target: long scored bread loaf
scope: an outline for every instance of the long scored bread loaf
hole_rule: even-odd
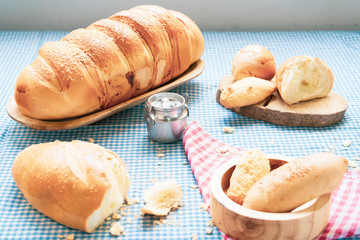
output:
[[[157,87],[182,74],[189,66],[200,58],[204,50],[204,40],[200,30],[194,22],[182,13],[151,5],[141,5],[126,11],[121,11],[106,19],[100,20],[83,29],[78,29],[71,32],[58,42],[47,42],[40,48],[38,56],[33,63],[21,71],[18,77],[15,89],[15,99],[20,110],[24,114],[33,118],[50,120],[68,118],[82,115],[110,107]]]

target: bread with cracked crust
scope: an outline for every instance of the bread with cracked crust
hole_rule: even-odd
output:
[[[66,142],[56,141],[52,142],[33,145],[26,148],[18,154],[13,164],[12,171],[13,177],[16,184],[28,202],[36,209],[45,215],[58,222],[71,228],[77,229],[87,232],[93,232],[105,219],[109,215],[116,211],[121,207],[129,189],[130,182],[128,173],[125,164],[121,158],[113,152],[93,143],[78,141]]]
[[[204,50],[204,40],[201,32],[196,24],[184,14],[153,5],[141,5],[126,11],[121,11],[107,18],[95,22],[86,28],[74,30],[59,41],[47,42],[41,47],[37,58],[20,72],[15,87],[15,100],[20,111],[31,118],[48,120],[61,119],[79,116],[108,108],[144,93],[166,83],[185,72],[189,66],[200,58]]]

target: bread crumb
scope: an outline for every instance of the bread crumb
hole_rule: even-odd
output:
[[[117,220],[121,219],[121,215],[117,213],[113,213],[112,215],[112,219]]]
[[[116,236],[118,236],[122,234],[124,230],[124,227],[122,225],[121,226],[119,222],[114,222],[111,224],[110,231],[111,235]]]
[[[201,203],[200,206],[200,208],[204,210],[205,211],[209,211],[209,209],[210,205],[206,203]]]
[[[126,222],[127,223],[133,223],[133,219],[129,218],[131,219],[127,219]]]
[[[199,189],[199,186],[197,185],[191,185],[190,188],[195,189]]]
[[[183,165],[187,165],[188,163],[189,162],[185,161],[184,160]]]
[[[223,129],[222,129],[224,133],[226,133],[230,134],[234,133],[234,127],[223,127]]]
[[[321,144],[322,147],[324,147],[324,151],[327,152],[334,152],[335,151],[335,147],[333,145],[329,144],[328,146],[324,144]]]
[[[157,156],[158,158],[162,158],[166,155],[163,153],[158,153]]]
[[[345,140],[341,142],[343,143],[342,144],[345,148],[350,147],[350,146],[352,143],[352,141],[350,140]]]
[[[360,160],[360,159],[356,159],[354,160],[358,160],[356,161],[349,161],[348,164],[348,168],[349,166],[352,170],[359,171],[360,171],[360,167],[358,163],[356,162],[359,160]]]
[[[213,227],[213,221],[211,220],[207,222],[207,226],[210,227],[208,226]]]
[[[133,198],[127,197],[126,202],[127,200],[127,205],[132,206],[130,205],[138,204],[140,201],[141,200],[137,198]]]
[[[212,234],[213,229],[211,228],[213,227],[206,227],[206,229],[205,230],[208,235]]]
[[[119,213],[122,215],[120,216],[127,216],[127,213],[123,212]]]
[[[221,147],[216,149],[216,152],[219,153],[223,154],[229,151],[230,150],[230,146],[226,146],[228,145]]]
[[[192,233],[192,240],[198,240],[198,237],[196,233]]]
[[[62,235],[58,235],[57,237],[61,239],[66,237]]]
[[[229,151],[225,153],[224,156],[227,157],[233,154]]]
[[[74,234],[69,234],[71,235],[67,235],[65,239],[68,240],[74,240]]]
[[[154,178],[156,179],[150,179],[149,181],[152,183],[154,183],[158,181],[158,179]]]
[[[94,143],[95,142],[93,138],[88,138],[88,140],[90,143]]]
[[[155,220],[153,221],[153,225],[159,225],[163,223],[161,219],[157,220]]]

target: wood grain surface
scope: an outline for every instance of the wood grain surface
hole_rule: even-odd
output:
[[[141,95],[114,106],[113,107],[96,112],[86,115],[78,117],[60,120],[42,120],[31,118],[21,113],[16,104],[14,97],[11,97],[8,101],[6,105],[6,109],[9,116],[14,120],[24,125],[24,126],[39,130],[58,130],[71,129],[91,124],[101,120],[112,115],[120,112],[145,102],[148,98],[154,94],[161,92],[165,92],[177,87],[187,82],[201,74],[205,66],[204,61],[200,59],[189,67],[188,70],[178,77],[166,84],[158,88],[152,90]]]
[[[231,108],[230,110],[246,117],[257,119],[275,124],[289,126],[321,127],[331,125],[340,122],[343,118],[349,102],[343,97],[332,91],[327,97],[306,101],[291,105],[286,104],[282,99],[277,90],[275,93],[263,101],[256,104],[237,108]],[[216,96],[216,100],[220,105],[220,96],[222,92],[226,87],[235,81],[231,75],[223,78],[219,83]]]

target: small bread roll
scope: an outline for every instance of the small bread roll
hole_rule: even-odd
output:
[[[263,46],[257,45],[250,45],[241,49],[235,56],[233,60],[232,67],[232,74],[235,80],[239,80],[248,77],[255,77],[263,79],[270,80],[274,77],[276,70],[276,65],[274,57],[268,49]]]
[[[283,63],[280,66],[276,73],[276,84],[279,92],[283,100],[289,105],[304,101],[327,96],[330,92],[333,86],[334,78],[332,72],[325,62],[318,58],[300,55],[302,56],[295,56],[288,59]]]
[[[285,212],[290,211],[303,204],[321,195],[329,193],[337,188],[341,182],[345,173],[347,170],[348,160],[343,157],[329,153],[318,153],[302,157],[289,162],[272,171],[252,186],[248,192],[244,200],[243,206],[255,210],[269,212]]]
[[[235,82],[223,90],[220,96],[220,102],[224,107],[229,108],[241,107],[249,105],[255,104],[262,101],[272,94],[275,91],[276,87],[272,82],[258,78],[253,77],[249,77]]]
[[[233,173],[230,179],[230,185],[227,191],[227,196],[231,199],[237,203],[241,205],[246,195],[249,190],[257,181],[270,172],[270,164],[268,158],[258,149],[251,149],[244,153],[238,160],[237,164]]]
[[[168,215],[171,210],[178,207],[180,203],[183,196],[183,193],[180,186],[176,182],[174,179],[168,179],[168,180],[154,184],[153,186],[146,190],[144,194],[144,198],[146,205],[142,208],[140,210],[142,214],[149,214],[159,216],[164,216]]]
[[[18,154],[13,164],[12,171],[13,177],[16,184],[28,202],[36,209],[45,215],[60,223],[72,228],[87,232],[93,232],[104,220],[108,216],[119,209],[121,207],[129,189],[130,182],[128,173],[125,165],[122,159],[114,153],[96,144],[81,141],[63,142],[58,141],[54,142],[33,145],[25,149]]]

